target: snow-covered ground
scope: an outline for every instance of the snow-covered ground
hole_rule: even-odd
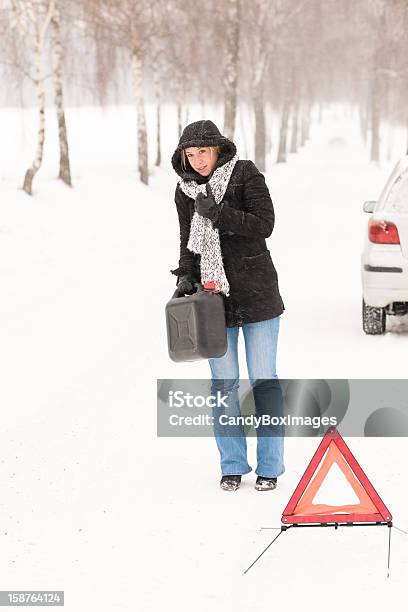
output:
[[[18,189],[33,152],[35,113],[1,109],[0,180],[0,395],[2,423],[0,438],[0,561],[1,589],[64,589],[67,609],[74,612],[125,610],[212,611],[326,610],[404,610],[408,561],[408,536],[393,531],[390,579],[386,579],[387,529],[295,529],[283,535],[246,576],[240,575],[276,533],[258,528],[279,525],[281,513],[318,443],[317,439],[286,439],[286,473],[275,492],[259,493],[253,489],[254,475],[245,476],[241,490],[233,495],[220,491],[218,458],[214,439],[156,438],[156,379],[161,378],[208,378],[208,363],[175,364],[167,356],[164,307],[173,292],[175,277],[169,273],[178,260],[178,226],[173,197],[176,178],[168,162],[176,140],[175,128],[166,128],[163,145],[166,162],[163,169],[153,171],[149,188],[136,181],[135,110],[127,109],[71,109],[68,113],[74,187],[72,191],[55,181],[57,155],[54,119],[51,112],[46,156],[31,199]],[[361,330],[360,254],[367,218],[362,211],[363,201],[376,198],[393,164],[369,165],[352,118],[326,113],[325,122],[315,126],[309,144],[285,165],[269,165],[267,180],[275,206],[277,224],[268,245],[277,268],[286,311],[282,317],[277,370],[281,378],[406,378],[407,317],[392,323],[385,337],[366,337]],[[397,527],[408,528],[405,468],[408,440],[351,438],[348,443],[393,514]],[[241,376],[247,376],[241,336]],[[174,126],[174,109],[169,109],[165,126]],[[254,459],[254,439],[249,440],[250,459]]]

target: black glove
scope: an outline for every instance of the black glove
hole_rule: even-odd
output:
[[[185,275],[181,276],[177,284],[177,288],[179,292],[179,293],[184,295],[186,294],[191,295],[194,291],[194,285],[192,280],[190,276],[188,275]]]
[[[216,202],[213,196],[209,182],[208,184],[207,182],[206,187],[207,196],[200,192],[197,196],[195,202],[195,209],[198,214],[204,217],[209,219],[213,222],[217,222],[220,212],[221,208]]]

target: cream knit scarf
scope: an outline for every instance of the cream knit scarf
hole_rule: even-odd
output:
[[[218,229],[213,228],[211,220],[204,217],[195,212],[192,219],[191,223],[189,239],[187,247],[190,251],[201,255],[201,278],[202,284],[208,281],[214,281],[216,289],[227,296],[229,295],[229,285],[223,265],[219,234]],[[235,155],[231,160],[215,170],[209,181],[212,192],[217,205],[222,201],[235,165],[238,159],[238,155]],[[206,184],[199,184],[193,180],[187,181],[180,179],[179,184],[182,191],[189,197],[195,200],[199,192],[206,194]]]

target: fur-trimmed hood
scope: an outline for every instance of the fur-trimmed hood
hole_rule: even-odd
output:
[[[215,124],[209,120],[202,120],[187,125],[184,129],[177,147],[172,157],[172,165],[177,174],[185,180],[193,180],[199,183],[204,183],[208,181],[209,176],[202,176],[193,169],[186,159],[186,171],[182,166],[181,150],[191,147],[199,147],[220,146],[221,150],[215,166],[214,170],[223,165],[232,159],[236,153],[236,147],[234,143],[222,135]]]

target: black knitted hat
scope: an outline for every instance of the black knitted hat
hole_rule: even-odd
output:
[[[222,135],[216,125],[211,120],[202,120],[187,125],[184,129],[177,147],[172,157],[172,165],[177,174],[185,180],[194,180],[200,183],[206,182],[209,177],[202,176],[192,168],[187,159],[186,170],[183,169],[181,161],[182,160],[181,153],[182,150],[190,147],[202,147],[219,146],[221,149],[214,170],[231,160],[236,155],[236,147],[234,143]]]

